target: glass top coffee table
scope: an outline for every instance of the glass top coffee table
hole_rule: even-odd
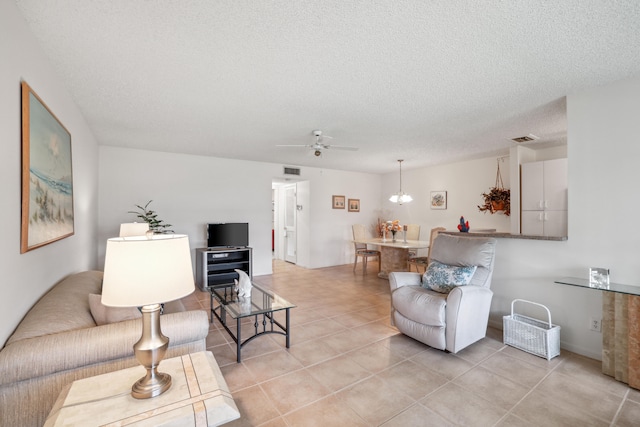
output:
[[[241,363],[241,350],[243,346],[258,336],[269,334],[278,334],[286,336],[286,347],[290,348],[290,309],[297,307],[273,292],[268,291],[253,283],[251,297],[238,297],[232,286],[209,287],[210,298],[211,324],[215,316],[236,343],[237,349],[237,362]],[[241,321],[245,318],[254,316],[253,335],[243,340],[241,332]],[[285,309],[285,326],[275,319],[274,313]],[[236,334],[231,330],[227,323],[227,315],[236,320]]]

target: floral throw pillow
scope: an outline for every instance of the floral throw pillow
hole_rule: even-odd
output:
[[[477,268],[476,266],[451,266],[433,260],[428,266],[423,276],[422,286],[437,292],[444,293],[449,293],[454,287],[459,286],[468,285]]]

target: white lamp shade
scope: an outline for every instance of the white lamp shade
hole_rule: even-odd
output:
[[[122,307],[141,306],[166,302],[181,298],[191,293],[195,290],[188,235],[163,234],[159,235],[107,239],[102,295],[102,303],[107,306]]]
[[[119,237],[142,236],[144,236],[149,229],[149,224],[145,222],[141,223],[133,222],[135,223],[124,223],[120,225]]]

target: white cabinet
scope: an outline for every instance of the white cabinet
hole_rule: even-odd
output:
[[[568,225],[567,216],[567,211],[522,211],[521,218],[522,235],[549,236],[562,237],[567,236]]]
[[[521,164],[521,233],[525,235],[560,236],[567,236],[568,232],[567,218],[568,198],[568,189],[567,158]]]

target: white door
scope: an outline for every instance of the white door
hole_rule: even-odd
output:
[[[559,236],[559,237],[568,235],[568,224],[567,211],[545,211],[544,215],[544,235],[547,236]]]
[[[567,211],[549,211],[523,211],[521,217],[521,232],[525,235],[550,236],[560,237],[567,236],[568,230]]]
[[[521,216],[521,232],[523,235],[527,235],[544,236],[544,211],[522,211]]]
[[[530,163],[525,163],[521,165],[521,207],[522,211],[534,211],[543,210],[544,206],[543,166],[543,162],[534,162]]]
[[[297,259],[296,258],[297,247],[296,240],[296,193],[296,184],[285,186],[284,232],[285,233],[284,244],[284,258],[286,262],[296,263]]]
[[[568,192],[568,163],[566,158],[544,161],[544,189],[545,209],[559,211],[568,210],[567,194]]]

